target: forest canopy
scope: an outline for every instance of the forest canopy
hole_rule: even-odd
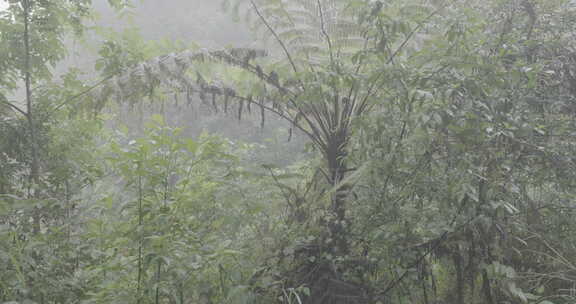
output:
[[[8,0],[0,8],[0,303],[161,303],[416,304],[560,304],[576,302],[576,162],[574,146],[576,103],[576,2],[567,0],[242,0],[208,1],[173,1],[161,7],[156,1]]]

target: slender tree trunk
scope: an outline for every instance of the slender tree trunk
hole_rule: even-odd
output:
[[[38,150],[37,137],[34,118],[33,99],[31,89],[31,84],[30,59],[31,55],[30,46],[30,36],[29,32],[30,22],[30,0],[22,0],[24,20],[24,76],[26,103],[26,117],[28,124],[28,130],[30,138],[30,147],[32,152],[30,170],[28,190],[28,198],[37,198],[40,173],[40,168],[38,154]],[[35,207],[33,217],[33,231],[36,235],[40,230],[40,219],[41,215],[39,210]]]

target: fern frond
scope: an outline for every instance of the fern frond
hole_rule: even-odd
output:
[[[254,28],[258,29],[262,36],[278,36],[274,39],[284,42],[286,48],[285,55],[290,54],[298,65],[308,66],[310,56],[315,56],[314,62],[328,58],[317,56],[319,50],[328,48],[328,40],[339,41],[332,46],[332,54],[349,55],[363,47],[357,41],[362,40],[362,31],[361,26],[357,21],[357,11],[354,5],[358,6],[358,1],[328,0],[236,0],[236,5],[243,7],[247,14],[255,12],[250,22]]]

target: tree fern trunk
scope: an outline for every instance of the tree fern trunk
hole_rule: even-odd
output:
[[[333,251],[338,255],[344,256],[349,252],[347,235],[346,220],[346,203],[350,186],[343,183],[347,169],[345,160],[346,154],[346,136],[335,134],[332,139],[328,141],[326,157],[329,169],[329,181],[334,190],[334,194],[332,198],[331,211],[334,216],[328,224],[331,235],[334,241],[334,246]]]

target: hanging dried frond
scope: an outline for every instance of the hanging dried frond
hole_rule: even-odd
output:
[[[215,112],[218,113],[218,108],[216,102],[216,93],[214,92],[212,92],[212,105]]]
[[[239,102],[238,112],[237,116],[239,121],[240,121],[242,117],[243,105],[244,107],[244,102],[241,98],[238,102]]]
[[[262,129],[264,128],[265,122],[265,109],[263,105],[261,103],[260,105],[261,113],[260,111],[261,119],[261,124],[260,124]]]
[[[247,98],[247,107],[248,113],[252,114],[251,113],[251,105],[253,102],[252,97],[253,99],[252,95],[249,95]]]
[[[141,63],[126,71],[106,81],[108,83],[113,83],[115,87],[113,91],[119,101],[137,100],[141,92],[150,92],[151,88],[157,87],[161,85],[182,91],[192,89],[199,91],[207,89],[213,93],[220,94],[214,90],[214,84],[208,84],[201,74],[197,72],[197,77],[196,81],[192,81],[187,74],[190,68],[196,63],[210,62],[223,63],[228,65],[232,65],[244,68],[253,60],[267,55],[265,51],[245,48],[237,48],[213,51],[203,50],[196,52],[188,50],[178,53],[173,53],[154,58]],[[104,88],[106,83],[101,83],[100,88],[93,91],[91,95],[102,97],[108,90]]]

